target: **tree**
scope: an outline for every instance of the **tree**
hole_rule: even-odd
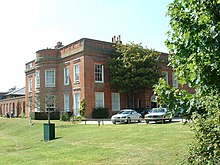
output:
[[[129,97],[128,98],[128,103],[129,107],[134,107],[134,94],[135,90],[140,89],[146,89],[147,87],[152,88],[153,85],[156,84],[161,74],[158,67],[157,62],[159,58],[159,53],[153,50],[148,49],[141,46],[141,44],[137,44],[133,43],[127,44],[124,45],[120,43],[116,43],[115,46],[115,53],[113,53],[112,58],[109,63],[109,66],[111,74],[111,83],[115,89],[119,90],[121,92],[127,92]]]
[[[29,122],[32,123],[33,114],[34,112],[38,112],[41,113],[41,117],[44,118],[45,114],[47,116],[48,122],[50,125],[51,114],[52,112],[56,113],[56,112],[59,108],[59,107],[63,100],[62,93],[56,91],[56,92],[54,91],[50,88],[49,88],[39,93],[35,94],[35,96],[32,96],[28,97],[28,102],[26,102],[26,106],[29,110]]]
[[[183,92],[179,91],[174,92],[175,89],[169,89],[166,91],[162,91],[165,84],[160,82],[160,87],[156,87],[155,89],[161,103],[168,102],[167,97],[172,102],[179,99],[186,108],[186,111],[190,114],[193,121],[191,127],[195,134],[195,141],[190,147],[188,159],[188,163],[193,164],[219,164],[220,156],[220,102],[219,98],[220,90],[220,45],[219,47],[220,39],[220,0],[174,0],[174,2],[169,5],[167,14],[170,16],[170,23],[171,29],[168,33],[168,37],[166,44],[170,51],[170,64],[173,68],[180,83],[183,84],[187,84],[195,89],[195,94],[191,95],[185,93],[185,97],[179,97],[172,95],[175,97],[169,97],[169,94]]]
[[[220,91],[220,51],[219,43],[220,39],[220,33],[219,35],[220,27],[219,23],[220,19],[220,5],[217,0],[211,0],[207,1],[201,0],[175,0],[169,7],[168,14],[171,18],[170,25],[172,29],[168,33],[168,39],[166,43],[168,47],[171,52],[170,60],[172,66],[178,74],[179,80],[183,83],[188,83],[195,88],[199,88],[201,91],[199,92],[209,92],[212,90],[217,90],[218,94]]]

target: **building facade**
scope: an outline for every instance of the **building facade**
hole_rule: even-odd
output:
[[[109,42],[100,41],[86,38],[84,38],[64,46],[59,41],[54,49],[44,49],[36,52],[36,59],[27,63],[25,72],[26,78],[26,90],[25,99],[27,107],[26,108],[26,116],[31,112],[38,112],[47,110],[65,112],[73,112],[74,115],[79,115],[80,102],[84,100],[86,104],[86,108],[85,117],[91,117],[92,109],[96,107],[105,107],[109,109],[112,114],[124,108],[127,108],[127,96],[111,89],[109,84],[110,80],[109,70],[107,66],[108,61],[111,59],[111,56],[114,51],[113,44]],[[135,107],[140,108],[153,107],[157,106],[154,100],[154,96],[151,89],[139,90],[135,95]],[[178,86],[178,82],[174,78],[171,68],[167,66],[167,54],[161,54],[161,70],[164,74],[167,82],[172,85]]]
[[[14,91],[7,93],[2,93],[0,101],[0,115],[3,116],[7,116],[7,114],[11,117],[22,117],[20,116],[25,115],[25,106],[26,108],[25,101],[25,87],[23,88],[14,90]]]

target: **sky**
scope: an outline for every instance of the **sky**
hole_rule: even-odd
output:
[[[1,51],[0,58],[0,92],[6,92],[13,87],[21,88],[25,86],[25,64],[32,60],[36,59],[36,51],[47,48],[53,48],[59,41],[66,45],[82,38],[88,38],[111,42],[112,37],[120,35],[123,43],[127,43],[132,42],[137,43],[141,43],[143,47],[151,48],[161,52],[169,52],[164,43],[167,37],[166,33],[169,29],[169,17],[165,17],[167,10],[167,5],[173,1],[171,0],[2,0],[0,3],[0,18],[1,22],[0,27],[0,47]]]

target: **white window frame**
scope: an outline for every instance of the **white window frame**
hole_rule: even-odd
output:
[[[45,70],[45,87],[55,87],[55,85],[56,81],[55,83],[56,77],[56,70],[55,69],[51,69],[49,70]],[[48,82],[48,78],[49,79],[47,75],[48,72],[55,72],[53,73],[54,75],[55,76],[51,77],[52,82]]]
[[[172,73],[173,87],[179,88],[178,87],[178,81],[174,73]]]
[[[74,83],[80,83],[80,64],[75,64],[74,67]]]
[[[40,71],[38,69],[36,72],[36,83],[35,81],[36,85],[36,88],[39,88],[40,86]]]
[[[95,92],[95,102],[96,108],[103,107],[105,107],[104,100],[104,92]]]
[[[35,105],[36,109],[35,107],[36,111],[36,112],[40,112],[40,96],[38,95],[34,98],[36,98],[35,103],[36,107]]]
[[[120,111],[120,93],[117,93],[113,92],[112,95],[112,111]]]
[[[104,83],[104,65],[102,64],[95,64],[94,70],[95,82],[98,83]],[[101,74],[99,71],[100,68],[97,69],[96,67],[101,67]],[[98,73],[97,71],[98,69]],[[100,74],[102,75],[99,75]]]
[[[32,82],[32,78],[29,78],[28,82],[29,86],[29,92],[32,92],[32,84],[33,86]]]
[[[168,78],[169,80],[168,76],[168,72],[166,71],[162,71],[162,74],[165,76],[163,77],[167,84],[168,84]]]
[[[56,104],[56,100],[55,95],[47,95],[45,99],[45,103],[46,111],[48,111],[48,107],[49,108],[53,109],[54,112],[55,110],[56,105],[55,107]],[[47,106],[52,103],[53,103],[53,106]],[[53,97],[53,100],[50,98]],[[49,97],[50,100],[48,100]]]
[[[76,116],[80,116],[80,93],[74,93],[74,115]],[[78,99],[75,98],[79,97],[78,98]]]
[[[65,112],[69,112],[70,110],[70,95],[68,93],[64,93],[64,110]]]
[[[69,69],[70,68],[66,67],[64,69],[64,85],[69,85],[70,79],[69,80],[70,76]]]

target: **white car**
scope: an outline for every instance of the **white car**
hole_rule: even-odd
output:
[[[131,109],[126,109],[119,111],[119,112],[111,117],[111,120],[113,124],[116,124],[116,122],[124,123],[128,123],[138,121],[136,122],[141,122],[141,114],[136,112],[135,110]]]
[[[155,122],[159,121],[163,123],[165,123],[165,122],[167,119],[170,123],[172,120],[172,114],[165,108],[154,108],[149,112],[150,113],[145,115],[145,119],[146,123],[149,123],[149,121],[155,121]]]

